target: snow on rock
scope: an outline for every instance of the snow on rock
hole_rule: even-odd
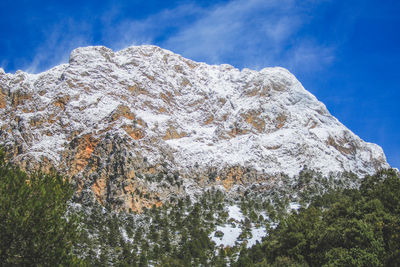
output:
[[[231,205],[227,207],[228,212],[228,216],[227,221],[234,221],[234,223],[228,223],[222,226],[217,226],[215,231],[210,234],[211,240],[215,242],[217,246],[228,246],[233,247],[237,241],[242,231],[239,223],[244,221],[244,216],[241,211],[239,206],[235,205]],[[222,232],[222,237],[215,236],[217,232]]]
[[[216,231],[219,231],[223,233],[223,237],[216,237],[215,234],[215,230],[210,236],[211,240],[215,242],[217,247],[222,245],[222,246],[226,247],[228,246],[233,247],[237,241],[238,238],[242,231],[240,227],[233,227],[232,225],[228,224],[227,225],[221,226],[217,226]]]
[[[232,206],[228,206],[228,216],[234,220],[238,222],[240,222],[244,221],[245,217],[243,215],[239,206],[235,205],[230,205]]]
[[[217,226],[215,231],[213,231],[210,235],[211,240],[215,242],[217,246],[222,246],[226,247],[228,246],[232,247],[238,244],[244,242],[239,237],[242,232],[243,222],[244,222],[245,218],[240,209],[237,205],[232,205],[227,207],[228,211],[228,216],[227,221],[234,221],[221,226]],[[256,244],[256,241],[261,242],[262,238],[267,235],[266,229],[264,226],[260,227],[256,227],[253,223],[251,226],[251,238],[247,239],[247,243],[246,245],[248,248]],[[217,232],[222,233],[222,237],[218,236]]]
[[[246,245],[248,249],[249,248],[253,246],[258,242],[261,242],[262,238],[266,236],[267,234],[266,228],[264,227],[260,227],[262,228],[252,228],[251,231],[252,236],[248,241]]]
[[[290,202],[289,204],[288,211],[294,210],[297,211],[301,208],[301,205],[299,203],[295,202]]]
[[[360,175],[371,174],[379,169],[389,167],[382,149],[377,145],[365,142],[348,129],[329,113],[325,106],[303,87],[299,81],[287,70],[279,67],[265,68],[260,71],[246,69],[240,70],[229,65],[210,65],[196,62],[155,46],[145,45],[130,47],[117,52],[102,46],[77,48],[71,54],[69,62],[35,75],[18,71],[14,74],[0,72],[0,143],[16,156],[16,161],[26,168],[39,168],[42,160],[69,174],[92,179],[89,183],[81,182],[94,188],[99,200],[111,195],[105,191],[122,185],[117,191],[122,192],[134,187],[127,179],[138,187],[136,173],[153,173],[162,164],[168,164],[168,170],[177,171],[187,178],[196,175],[206,178],[210,170],[216,171],[216,185],[221,184],[228,190],[238,179],[245,183],[247,170],[255,172],[252,178],[283,173],[294,176],[306,166],[325,174],[350,171]],[[116,173],[106,168],[108,163],[118,159],[121,170]],[[129,199],[129,208],[137,208],[137,199]],[[110,187],[109,183],[115,181],[116,176],[121,181]],[[102,177],[93,174],[95,169]],[[114,176],[113,181],[108,180],[110,175]],[[239,166],[240,170],[230,171]]]

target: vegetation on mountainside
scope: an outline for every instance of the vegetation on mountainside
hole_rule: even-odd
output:
[[[93,203],[89,216],[85,216],[85,224],[88,228],[88,239],[78,247],[78,251],[84,251],[93,265],[154,266],[316,266],[324,265],[335,266],[391,266],[399,264],[399,199],[396,194],[399,190],[400,182],[396,173],[392,170],[382,171],[373,176],[367,176],[356,188],[354,183],[361,180],[353,175],[347,173],[345,180],[323,177],[313,171],[304,170],[297,182],[284,184],[279,191],[259,193],[247,189],[238,200],[227,196],[218,190],[208,190],[194,201],[189,198],[175,200],[160,207],[147,210],[142,214],[116,213],[108,211]],[[218,247],[211,239],[213,230],[216,237],[223,237],[223,232],[216,231],[216,225],[232,224],[241,229],[241,234],[233,247]],[[247,248],[247,241],[251,236],[251,228],[259,226],[267,228],[270,235],[260,244]],[[239,205],[244,218],[241,222],[230,219],[225,208],[230,205]],[[303,203],[303,207],[297,212],[288,213],[289,203],[294,200]],[[271,227],[280,222],[276,228]],[[82,212],[88,212],[86,207]]]
[[[78,265],[99,266],[297,266],[400,266],[400,179],[394,170],[385,170],[361,179],[350,173],[337,177],[324,177],[315,171],[304,169],[296,179],[283,176],[280,186],[261,190],[239,188],[238,194],[233,197],[214,187],[200,194],[184,198],[175,197],[159,208],[146,209],[140,214],[113,211],[108,207],[101,207],[92,196],[82,200],[80,204],[68,202],[74,194],[70,184],[57,174],[37,174],[28,175],[5,161],[4,153],[0,151],[0,265],[74,266]],[[234,245],[229,247],[219,246],[213,241],[227,234],[216,227],[227,226],[240,230],[240,235]],[[255,228],[266,229],[269,235],[260,242],[248,249],[247,245]],[[229,217],[227,206],[240,207],[243,218],[239,220]],[[294,202],[301,207],[298,211],[288,209]]]
[[[270,229],[269,235],[264,241],[248,250],[242,250],[236,266],[400,266],[400,180],[394,170],[379,171],[375,176],[368,176],[362,181],[359,189],[336,190],[315,198],[306,209],[300,209],[298,213],[294,213],[281,221],[276,229]]]
[[[0,150],[0,266],[44,266],[75,265],[80,263],[72,253],[72,248],[79,235],[76,217],[71,215],[66,218],[67,204],[73,193],[71,186],[58,174],[37,174],[28,175],[16,167],[6,162],[4,152]]]
[[[86,235],[82,235],[82,241],[75,249],[76,253],[89,260],[92,265],[148,266],[150,263],[155,266],[193,266],[204,265],[224,261],[215,253],[218,249],[209,237],[214,228],[217,221],[222,221],[226,213],[223,206],[224,196],[221,191],[211,190],[204,193],[197,203],[192,203],[190,198],[177,199],[172,203],[166,204],[159,208],[154,207],[146,210],[141,214],[123,213],[125,212],[116,213],[102,207],[95,202],[90,206],[80,210],[86,230]]]

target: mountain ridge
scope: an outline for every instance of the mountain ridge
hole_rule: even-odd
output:
[[[294,177],[305,167],[327,174],[351,171],[359,175],[371,174],[380,169],[389,167],[382,149],[377,145],[365,142],[339,122],[316,97],[304,89],[300,82],[287,70],[279,67],[267,68],[257,71],[247,69],[239,70],[229,65],[211,65],[195,62],[155,46],[146,45],[127,48],[117,52],[102,46],[78,48],[71,52],[69,63],[60,65],[40,74],[29,74],[19,71],[14,74],[7,74],[0,70],[0,108],[1,126],[0,143],[4,145],[22,167],[28,170],[41,169],[47,171],[51,169],[62,171],[75,180],[79,191],[91,190],[99,201],[104,204],[112,200],[125,208],[140,210],[143,206],[159,205],[172,194],[183,194],[189,188],[198,188],[211,184],[230,190],[236,185],[271,182],[270,177],[283,173]],[[149,201],[136,197],[138,189],[151,196]],[[159,190],[160,183],[166,183],[169,190]],[[160,182],[153,179],[161,174]]]

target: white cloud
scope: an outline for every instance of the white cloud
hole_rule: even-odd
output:
[[[259,68],[270,66],[279,65],[290,68],[300,68],[306,71],[305,67],[318,69],[331,62],[334,57],[332,48],[320,45],[304,36],[298,34],[300,29],[312,18],[305,10],[304,6],[299,4],[299,1],[287,0],[274,0],[270,1],[256,0],[235,0],[210,10],[201,18],[191,25],[182,28],[179,32],[163,43],[167,48],[180,53],[187,57],[212,63],[223,63],[227,61],[244,67]]]
[[[44,34],[45,38],[40,46],[36,49],[34,58],[26,64],[24,70],[30,73],[37,73],[45,70],[51,67],[68,61],[70,52],[77,47],[88,45],[91,43],[91,35],[89,31],[89,25],[85,23],[77,23],[71,20],[65,20],[67,21],[62,21],[58,24],[48,28]]]
[[[331,63],[334,59],[334,47],[322,45],[309,37],[299,34],[303,26],[311,21],[313,7],[319,4],[315,1],[275,0],[234,0],[227,3],[212,6],[205,9],[193,4],[183,5],[154,14],[142,20],[128,19],[121,22],[116,26],[109,22],[119,15],[118,10],[112,10],[106,17],[103,40],[105,44],[116,50],[132,45],[147,44],[156,44],[192,59],[212,64],[229,63],[239,67],[245,67],[258,69],[268,66],[282,66],[294,70],[305,71],[318,70]]]
[[[278,0],[233,0],[223,4],[214,5],[204,8],[192,3],[163,10],[142,19],[128,18],[121,21],[119,17],[124,6],[115,6],[94,18],[87,19],[86,23],[67,20],[62,22],[50,29],[46,39],[36,52],[36,56],[26,69],[31,72],[41,71],[47,66],[51,66],[67,61],[70,51],[79,46],[93,44],[93,22],[98,19],[102,27],[96,34],[100,36],[100,43],[115,50],[119,50],[132,45],[149,44],[156,44],[192,59],[212,64],[229,63],[239,67],[245,67],[258,69],[269,66],[281,66],[300,71],[319,70],[334,60],[334,48],[320,44],[309,37],[299,34],[301,30],[312,18],[312,7],[319,4],[314,1]]]
[[[132,45],[149,44],[154,44],[158,39],[163,37],[166,33],[171,34],[176,31],[181,29],[185,23],[189,23],[197,18],[203,11],[201,8],[192,4],[187,4],[170,9],[166,9],[158,13],[149,16],[143,20],[127,19],[120,21],[117,25],[113,25],[110,21],[119,16],[119,12],[117,8],[107,16],[103,30],[103,42],[116,50],[122,49]]]

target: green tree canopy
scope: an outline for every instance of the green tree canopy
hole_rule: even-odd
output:
[[[400,180],[395,170],[383,170],[372,176],[367,176],[362,180],[360,189],[349,189],[331,192],[320,197],[316,197],[309,207],[291,215],[282,221],[276,229],[271,229],[269,235],[261,245],[257,245],[240,256],[238,263],[249,261],[248,266],[281,266],[284,259],[285,266],[400,266]]]
[[[52,266],[77,264],[78,262],[71,252],[74,241],[78,239],[78,223],[76,217],[66,215],[68,205],[67,202],[71,197],[73,193],[70,183],[57,174],[47,174],[37,173],[29,175],[5,161],[5,153],[0,150],[0,263],[5,265],[32,266]]]

